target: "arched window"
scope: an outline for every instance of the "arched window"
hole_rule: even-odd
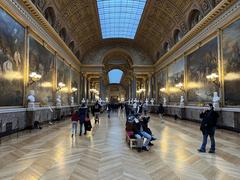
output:
[[[63,41],[66,41],[66,37],[67,35],[66,30],[67,29],[63,28],[59,31],[59,36],[61,37]]]
[[[180,30],[178,29],[177,28],[174,32],[174,42],[176,43],[181,40],[182,36]]]
[[[201,14],[199,10],[194,9],[194,10],[191,11],[189,15],[189,26],[191,30],[201,19]]]
[[[56,16],[53,8],[51,7],[49,7],[45,10],[44,15],[46,19],[52,27],[54,27],[56,20]]]
[[[168,42],[165,42],[163,46],[164,51],[167,52],[170,50],[170,46]]]
[[[118,69],[112,69],[112,70],[108,72],[109,83],[111,84],[116,83],[114,84],[118,83],[119,84],[122,78],[123,72],[122,70]]]
[[[74,41],[71,41],[69,45],[69,48],[73,51],[74,51],[75,45]]]
[[[80,51],[78,50],[75,54],[78,59],[80,59]]]

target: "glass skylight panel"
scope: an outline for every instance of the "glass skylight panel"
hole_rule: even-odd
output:
[[[102,38],[104,39],[109,38],[125,38],[134,39],[141,18],[146,2],[146,0],[97,0],[98,10],[99,15],[102,34]]]
[[[114,83],[120,83],[123,73],[124,72],[118,69],[114,69],[108,72],[109,83],[111,84]]]

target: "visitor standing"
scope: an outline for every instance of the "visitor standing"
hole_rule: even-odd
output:
[[[82,131],[85,121],[87,114],[88,109],[86,105],[84,104],[86,103],[82,103],[81,107],[79,109],[79,116],[80,130],[79,136],[83,135],[82,134]],[[85,129],[85,133],[84,133],[86,136],[86,127],[84,127]]]
[[[164,121],[163,116],[164,112],[164,108],[162,104],[160,103],[159,107],[158,108],[158,112],[161,123],[165,122]]]
[[[74,111],[71,118],[72,124],[72,137],[73,137],[75,133],[76,136],[77,132],[77,126],[79,118],[78,111]]]
[[[215,153],[215,138],[214,138],[217,121],[218,117],[219,117],[218,113],[214,111],[214,108],[212,104],[210,103],[208,108],[209,109],[204,112],[200,114],[200,118],[202,118],[202,121],[200,127],[201,132],[202,130],[203,139],[202,144],[199,150],[198,148],[199,153],[200,152],[206,152],[206,148],[208,136],[210,137],[211,145],[211,149],[210,147],[209,153]]]
[[[98,123],[99,125],[99,118],[101,107],[101,106],[97,100],[94,106],[94,110],[95,120],[95,124]]]

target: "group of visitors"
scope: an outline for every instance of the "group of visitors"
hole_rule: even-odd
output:
[[[91,131],[92,126],[91,123],[89,116],[89,113],[88,108],[85,103],[82,103],[78,111],[77,110],[73,112],[71,119],[72,121],[72,137],[77,134],[77,129],[78,123],[79,121],[80,129],[79,136],[83,135],[82,134],[83,126],[84,128],[84,135],[88,134],[87,133],[87,131]]]
[[[91,131],[92,127],[90,119],[88,106],[84,103],[82,103],[79,109],[73,112],[72,115],[71,119],[72,123],[72,137],[77,134],[77,129],[78,123],[79,121],[80,129],[79,136],[81,136],[83,131],[83,126],[84,128],[84,135],[88,134],[87,133],[87,131]],[[97,101],[92,108],[92,112],[95,118],[95,124],[98,123],[99,125],[99,116],[101,108],[101,106],[98,101]]]
[[[150,118],[151,117],[147,116],[146,112],[142,115],[133,111],[131,111],[131,113],[127,119],[126,125],[126,129],[127,133],[130,133],[130,138],[136,138],[137,140],[137,146],[138,152],[141,152],[142,150],[147,151],[149,151],[149,147],[155,145],[151,142],[157,139],[153,136],[152,132],[148,126],[148,125]],[[142,139],[144,140],[142,145]]]

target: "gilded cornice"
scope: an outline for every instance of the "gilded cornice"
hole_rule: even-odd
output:
[[[31,21],[37,29],[37,31],[33,30],[31,26],[29,26],[31,31],[32,30],[35,32],[33,33],[39,34],[39,32],[46,35],[46,33],[50,36],[55,43],[57,43],[60,48],[58,47],[52,47],[54,50],[55,48],[58,54],[68,61],[74,60],[75,65],[76,64],[78,64],[79,67],[81,64],[79,60],[77,58],[65,43],[60,37],[58,34],[48,22],[41,13],[30,0],[22,0],[18,2],[16,2],[13,0],[9,0],[9,2],[10,2],[18,8],[24,15],[27,19]],[[57,51],[60,50],[61,47],[65,54],[66,53],[68,57],[62,55],[64,54],[60,52]],[[28,13],[20,6],[17,4],[23,5],[28,12]],[[45,42],[49,43],[48,41]]]
[[[182,55],[187,51],[198,43],[206,38],[211,35],[209,32],[210,30],[214,30],[210,33],[214,33],[215,29],[219,28],[218,25],[224,21],[226,22],[226,18],[235,10],[240,7],[240,2],[236,0],[222,0],[219,4],[194,27],[176,44],[165,54],[154,64],[155,70],[156,71],[157,71],[162,68],[162,65],[166,62],[174,61],[178,57]],[[230,6],[231,8],[232,9],[228,10],[227,10]]]

